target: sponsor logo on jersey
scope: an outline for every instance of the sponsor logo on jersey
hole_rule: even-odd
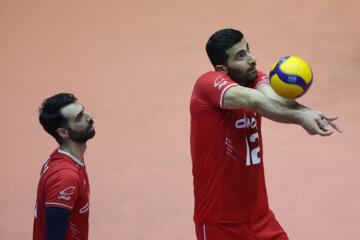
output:
[[[69,187],[61,191],[60,192],[60,196],[57,198],[60,199],[69,200],[70,199],[72,194],[74,193],[75,188],[76,187],[72,186],[70,187]]]
[[[249,118],[244,113],[244,117],[240,119],[238,119],[235,123],[235,127],[239,129],[244,128],[256,128],[257,130],[257,122],[256,118],[253,117]],[[256,116],[256,113],[253,114]]]
[[[227,82],[224,77],[220,76],[219,76],[215,79],[214,84],[214,88],[217,88],[217,86],[220,91],[223,85],[224,87],[224,85],[228,83]]]

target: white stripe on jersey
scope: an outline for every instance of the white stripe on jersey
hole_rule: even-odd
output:
[[[203,224],[203,228],[204,236],[204,240],[206,240],[206,235],[205,228],[205,224]]]
[[[45,202],[45,205],[56,205],[66,207],[70,209],[71,211],[72,209],[73,208],[69,206],[64,204],[57,203]]]
[[[237,86],[239,84],[234,84],[236,83],[232,84],[231,84],[224,88],[221,94],[220,101],[220,107],[223,108],[223,104],[222,106],[223,100],[223,96],[225,92],[228,88],[233,86]]]
[[[265,80],[263,80],[258,83],[257,84],[255,87],[255,89],[261,84],[265,83],[270,84]]]
[[[50,159],[50,155],[45,162],[44,165],[44,169],[40,176],[40,179],[44,173],[48,170],[48,166],[47,166]]]

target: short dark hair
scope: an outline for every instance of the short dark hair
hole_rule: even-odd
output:
[[[75,102],[76,102],[77,98],[73,94],[65,93],[60,93],[55,95],[44,100],[39,110],[40,114],[39,115],[39,120],[45,131],[55,138],[55,139],[59,144],[63,143],[62,139],[57,132],[57,129],[63,127],[68,123],[68,119],[63,116],[60,111],[63,107]]]
[[[217,65],[227,65],[228,55],[225,51],[230,48],[234,45],[242,40],[244,36],[243,35],[240,31],[228,28],[229,29],[223,29],[216,32],[210,37],[206,45],[206,50],[209,58],[211,62],[214,67]]]

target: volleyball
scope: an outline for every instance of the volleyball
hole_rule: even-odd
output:
[[[297,98],[305,94],[309,89],[312,83],[313,78],[313,74],[311,69],[307,62],[299,57],[293,56],[289,56],[281,58],[275,62],[270,71],[269,77],[271,86],[277,94],[285,98],[292,99]]]

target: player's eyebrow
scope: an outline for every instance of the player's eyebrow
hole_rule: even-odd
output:
[[[246,50],[243,49],[239,50],[237,53],[236,51],[235,58],[239,55],[245,52],[245,51]]]
[[[245,49],[240,49],[237,53],[236,51],[235,58],[239,55],[245,52]],[[249,49],[249,45],[250,44],[246,43],[246,51],[250,50]]]
[[[81,117],[84,111],[84,107],[82,104],[82,109],[77,115],[75,118],[75,120],[79,120]]]

